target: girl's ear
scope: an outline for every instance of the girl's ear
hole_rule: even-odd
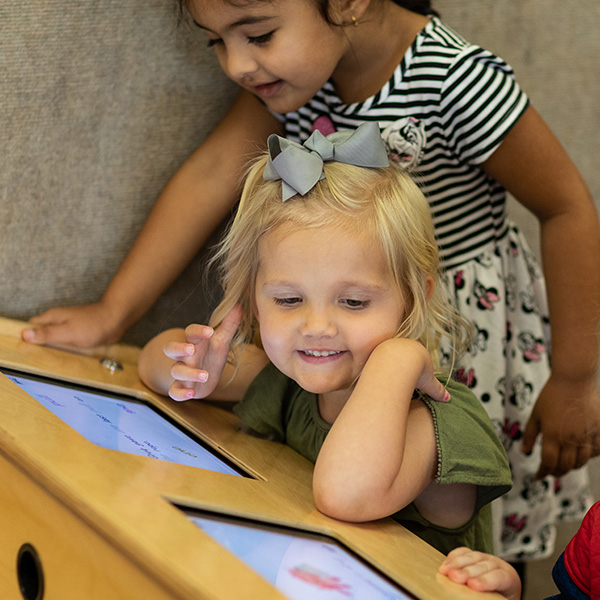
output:
[[[340,25],[358,25],[368,8],[372,0],[331,0],[329,4],[330,18],[336,23]]]

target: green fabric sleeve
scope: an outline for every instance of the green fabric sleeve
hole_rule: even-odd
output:
[[[473,518],[462,527],[451,530],[429,523],[418,511],[413,503],[391,516],[443,553],[459,545],[466,545],[490,553],[492,536],[490,502],[511,488],[511,476],[508,460],[503,447],[484,408],[467,387],[441,376],[440,381],[447,386],[452,398],[448,403],[435,402],[421,393],[420,398],[428,407],[432,415],[438,451],[438,465],[436,480],[439,484],[470,483],[477,486],[477,503]],[[320,417],[316,395],[305,391],[269,363],[251,384],[242,401],[233,409],[245,424],[262,434],[270,435],[276,440],[287,444],[311,461],[315,462],[323,442],[331,426]]]

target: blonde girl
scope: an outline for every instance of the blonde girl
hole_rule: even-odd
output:
[[[333,134],[327,138],[316,131],[303,147],[273,135],[269,141],[269,156],[258,161],[249,172],[237,215],[218,253],[222,262],[224,295],[210,327],[198,325],[161,334],[146,346],[140,359],[140,376],[150,387],[177,400],[200,398],[242,400],[234,409],[247,425],[289,445],[315,463],[313,487],[317,509],[333,517],[349,521],[365,521],[391,515],[444,553],[461,544],[490,550],[492,541],[489,502],[511,487],[506,455],[482,406],[466,387],[452,381],[438,369],[441,338],[460,344],[465,338],[465,324],[450,307],[438,281],[438,255],[427,201],[408,176],[387,165],[387,156],[376,124],[365,124],[352,133]]]
[[[159,198],[139,238],[100,301],[91,305],[53,309],[38,317],[23,334],[27,341],[85,346],[116,341],[151,305],[177,276],[236,202],[245,161],[274,132],[302,144],[316,127],[324,133],[352,130],[364,122],[378,122],[391,159],[414,176],[431,204],[442,267],[458,308],[477,326],[475,341],[456,372],[486,407],[510,457],[515,485],[497,513],[497,550],[505,559],[537,559],[552,552],[557,519],[582,517],[591,500],[585,470],[577,470],[600,451],[600,402],[597,383],[600,309],[600,230],[593,200],[579,172],[515,80],[510,66],[489,52],[466,41],[436,16],[430,0],[179,0],[215,52],[224,72],[242,88],[241,96],[211,136],[178,171]],[[506,190],[539,219],[544,273],[514,224],[506,218]]]

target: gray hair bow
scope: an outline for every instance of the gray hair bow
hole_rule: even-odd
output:
[[[388,156],[376,122],[362,123],[355,131],[335,132],[326,137],[316,129],[302,145],[274,134],[269,136],[268,141],[269,158],[262,177],[266,180],[282,180],[282,198],[284,202],[296,194],[304,195],[313,188],[316,183],[325,178],[323,167],[324,161],[332,161],[364,167],[389,167]]]

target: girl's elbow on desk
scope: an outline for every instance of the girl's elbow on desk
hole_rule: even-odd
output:
[[[313,488],[315,505],[320,512],[329,517],[339,520],[349,522],[364,522],[377,518],[370,515],[366,500],[353,501],[349,498],[342,495],[332,494],[322,490],[318,491]]]
[[[322,513],[335,519],[350,522],[364,522],[386,517],[404,507],[396,506],[389,508],[385,490],[374,490],[367,486],[340,483],[336,478],[316,475],[313,479],[313,494],[316,507]]]

